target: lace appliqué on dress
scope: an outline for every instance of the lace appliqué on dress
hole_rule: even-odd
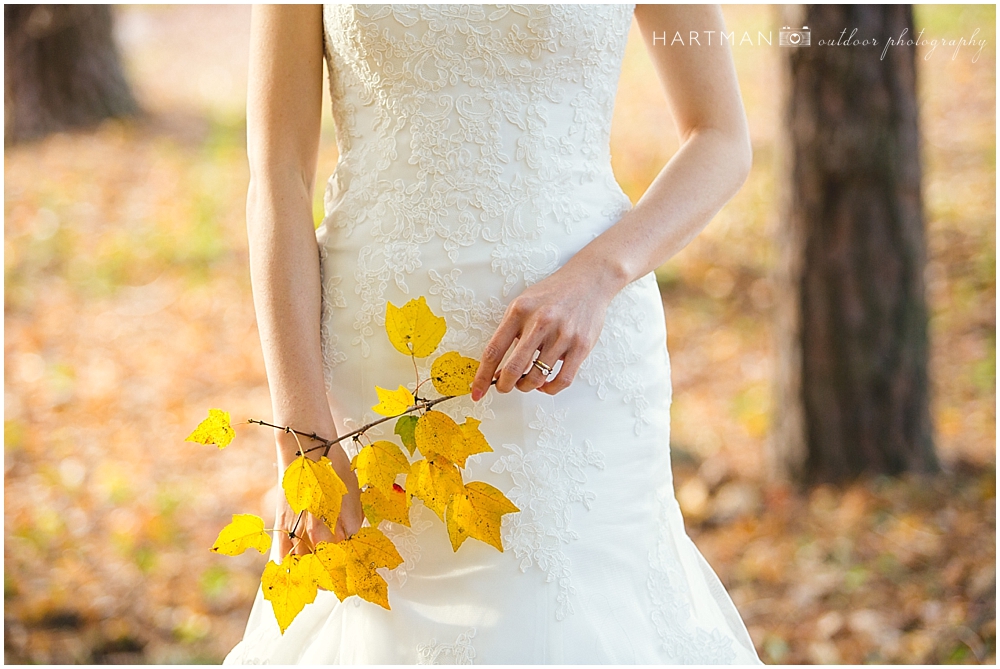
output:
[[[680,556],[669,524],[672,513],[680,511],[674,508],[676,502],[672,495],[660,493],[658,499],[660,508],[657,544],[649,553],[650,573],[647,584],[653,604],[652,621],[662,641],[662,647],[672,662],[679,664],[731,664],[737,659],[731,636],[718,628],[710,630],[696,626],[692,616],[691,593],[681,567]]]
[[[645,395],[645,387],[636,371],[641,362],[640,355],[630,345],[634,338],[631,332],[642,331],[644,310],[638,301],[638,292],[643,290],[642,282],[648,279],[644,277],[629,284],[614,297],[608,308],[604,325],[597,344],[579,368],[580,377],[596,388],[599,397],[603,400],[607,398],[608,390],[612,388],[622,393],[623,401],[632,405],[635,419],[635,434],[639,435],[650,422],[644,414],[649,405]]]
[[[586,12],[563,5],[510,5],[493,9],[479,5],[332,5],[324,10],[326,52],[340,160],[327,188],[327,215],[323,225],[331,239],[345,240],[363,232],[353,278],[360,304],[352,310],[354,335],[351,342],[366,358],[370,352],[369,340],[382,322],[389,285],[408,295],[411,289],[407,279],[423,267],[424,246],[437,246],[452,263],[461,263],[463,249],[490,244],[491,267],[500,282],[481,289],[506,297],[558,269],[558,248],[543,236],[556,225],[570,232],[581,220],[608,215],[581,205],[574,193],[586,184],[601,184],[616,197],[623,197],[610,169],[609,126],[633,5],[594,5]],[[551,122],[549,110],[554,104],[572,110],[572,117]],[[497,307],[492,297],[486,307],[492,320]],[[470,289],[462,299],[474,298]]]
[[[330,328],[333,308],[346,308],[347,304],[343,294],[339,287],[342,279],[338,276],[326,276],[327,250],[321,243],[318,247],[320,267],[320,279],[322,294],[322,302],[320,324],[320,332],[324,379],[327,390],[332,386],[333,370],[337,365],[347,360],[347,355],[338,349],[339,337],[331,333]]]
[[[270,661],[261,651],[270,648],[274,641],[270,634],[261,633],[253,636],[245,636],[230,652],[226,657],[223,664],[228,665],[269,665]]]
[[[403,563],[391,571],[382,568],[381,572],[388,582],[393,583],[398,587],[402,587],[405,583],[409,574],[413,571],[421,556],[418,535],[431,526],[433,522],[421,518],[425,507],[416,503],[410,510],[410,527],[388,521],[383,521],[381,528],[386,536],[393,542],[403,559]]]
[[[459,665],[472,665],[477,654],[470,640],[476,635],[476,628],[470,628],[459,635],[453,643],[437,643],[436,639],[431,639],[428,643],[417,645],[417,660],[416,664],[425,665],[452,664]]]
[[[595,494],[585,489],[587,467],[604,469],[604,455],[585,440],[582,445],[574,444],[571,435],[564,425],[567,410],[549,411],[539,406],[536,411],[536,419],[528,425],[539,432],[536,448],[525,451],[515,444],[502,444],[511,454],[499,457],[490,469],[494,472],[510,472],[515,484],[506,496],[521,509],[520,513],[503,516],[501,529],[504,547],[511,550],[520,561],[520,569],[525,572],[533,564],[546,573],[548,582],[557,582],[556,620],[561,620],[574,611],[571,596],[576,592],[571,582],[571,565],[561,546],[578,537],[570,527],[573,503],[580,502],[588,510]]]
[[[456,268],[448,272],[442,273],[431,268],[428,273],[431,284],[429,294],[440,296],[442,313],[449,317],[450,322],[447,334],[449,346],[467,355],[475,355],[485,344],[500,324],[505,308],[497,297],[490,297],[488,302],[477,300],[474,291],[460,283],[461,270]]]

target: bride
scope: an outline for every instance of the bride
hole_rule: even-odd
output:
[[[724,587],[686,534],[673,490],[669,454],[670,371],[662,305],[652,271],[682,249],[741,187],[752,164],[747,124],[728,44],[669,46],[663,35],[725,29],[718,6],[619,5],[350,5],[254,7],[247,114],[250,179],[247,210],[252,288],[275,423],[332,438],[372,419],[373,386],[406,383],[413,365],[393,351],[383,330],[386,306],[421,296],[449,325],[443,348],[481,360],[471,395],[447,404],[456,417],[475,416],[494,451],[469,457],[467,477],[497,486],[521,511],[503,516],[501,551],[477,541],[453,551],[441,522],[415,499],[409,528],[382,520],[404,563],[388,574],[391,610],[322,590],[283,633],[259,590],[243,637],[225,663],[758,663],[754,647]],[[634,206],[620,189],[610,167],[610,124],[625,45],[633,15],[648,48],[682,145]],[[327,63],[340,160],[326,187],[324,221],[314,230],[311,205],[320,132],[324,58]],[[340,541],[359,530],[363,517],[349,444],[329,454],[348,489],[334,533],[307,514],[304,530],[311,541]],[[279,473],[296,457],[294,437],[276,430]],[[304,550],[277,531],[270,559]],[[290,527],[295,517],[282,496],[274,527]]]

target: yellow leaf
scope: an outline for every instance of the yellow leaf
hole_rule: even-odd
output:
[[[462,356],[457,351],[450,351],[438,357],[431,366],[431,380],[436,390],[443,395],[458,396],[467,394],[471,392],[471,385],[479,366],[479,361],[472,358]]]
[[[383,519],[409,527],[409,501],[404,489],[399,484],[394,484],[390,493],[386,496],[375,487],[369,487],[361,492],[361,500],[364,514],[372,527],[378,527],[379,522]]]
[[[319,490],[319,495],[314,493],[308,511],[327,525],[334,532],[341,508],[343,495],[347,494],[347,488],[334,469],[332,463],[327,457],[323,456],[318,463],[308,465],[316,479]]]
[[[300,563],[317,586],[322,589],[330,591],[336,591],[337,585],[331,574],[319,559],[315,553],[308,553],[300,556]]]
[[[261,581],[264,598],[271,602],[282,635],[297,615],[302,611],[305,605],[314,601],[318,587],[309,569],[309,561],[303,562],[300,556],[287,554],[280,565],[272,561],[268,561],[263,573]]]
[[[361,598],[389,609],[387,583],[383,577],[375,571],[370,569],[364,569],[358,562],[348,562],[349,581],[356,594]]]
[[[348,586],[346,566],[347,562],[347,555],[341,543],[334,543],[322,541],[316,544],[314,555],[330,577],[330,588],[336,595],[342,601],[351,595],[356,594]]]
[[[474,454],[493,451],[478,428],[481,422],[469,416],[461,426],[441,411],[428,411],[418,419],[414,432],[416,445],[424,457],[442,456],[464,468],[468,457]]]
[[[479,429],[480,421],[472,417],[466,417],[465,422],[459,426],[463,436],[464,442],[460,450],[454,453],[454,461],[461,467],[465,467],[467,457],[474,454],[494,451],[487,442],[484,436]]]
[[[372,410],[381,415],[390,417],[399,415],[403,413],[414,404],[414,398],[412,393],[401,384],[396,391],[392,391],[376,386],[376,391],[379,398],[379,404],[373,406]]]
[[[414,435],[415,426],[418,421],[418,417],[413,415],[404,415],[399,418],[395,424],[394,433],[399,436],[403,444],[408,450],[409,454],[412,456],[416,448],[416,443]]]
[[[313,503],[314,497],[318,497],[321,493],[316,475],[310,466],[311,460],[303,455],[296,458],[285,470],[282,481],[282,486],[289,504],[293,511],[297,513],[307,508]]]
[[[446,332],[446,323],[444,318],[435,316],[426,303],[426,299],[422,296],[406,303],[402,308],[398,308],[390,302],[387,303],[386,316],[386,330],[390,341],[396,349],[405,354],[422,358],[431,355],[437,347]]]
[[[341,601],[354,594],[389,609],[387,583],[375,570],[382,567],[393,569],[401,564],[403,560],[391,540],[375,527],[363,527],[351,537],[338,543],[322,542],[316,544],[315,557],[327,572],[333,585],[332,589]]]
[[[458,549],[465,539],[470,537],[488,543],[503,552],[500,531],[502,515],[520,511],[499,489],[484,482],[474,481],[466,485],[463,492],[454,495],[447,508],[447,528],[454,552]]]
[[[461,429],[450,416],[439,411],[427,411],[419,418],[414,430],[414,436],[417,447],[424,457],[431,457],[435,455],[441,455],[450,460],[454,460],[454,454],[462,449],[464,439]]]
[[[381,440],[364,447],[357,455],[356,468],[359,486],[372,485],[387,495],[391,491],[397,475],[408,473],[410,469],[409,461],[398,445],[389,441]]]
[[[230,413],[219,409],[209,409],[209,416],[198,425],[195,430],[184,440],[209,445],[216,445],[220,450],[230,444],[235,436],[235,432],[230,424]]]
[[[393,569],[403,562],[402,558],[392,541],[375,527],[363,527],[351,537],[341,542],[347,557],[347,580],[348,588],[356,592],[361,598],[389,609],[387,582],[375,570],[381,567]]]
[[[232,518],[232,522],[221,531],[211,550],[220,554],[233,556],[241,554],[249,548],[255,548],[263,555],[271,546],[271,536],[266,532],[263,519],[255,515],[249,514],[234,514]]]
[[[372,569],[384,567],[391,570],[402,564],[403,560],[392,541],[382,532],[376,528],[370,527],[362,527],[353,536],[342,542],[349,558],[353,555],[357,561]]]
[[[445,509],[453,496],[462,492],[463,488],[461,475],[455,464],[439,456],[414,462],[407,477],[405,489],[408,496],[416,496],[443,521]]]
[[[335,472],[329,459],[324,456],[318,462],[304,456],[300,456],[288,466],[283,476],[282,486],[290,506],[296,513],[305,509],[322,520],[332,529],[339,514],[342,498],[347,491],[346,486]]]

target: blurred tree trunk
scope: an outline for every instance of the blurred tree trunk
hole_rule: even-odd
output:
[[[914,47],[892,46],[881,59],[887,37],[914,36],[912,10],[908,5],[797,5],[782,8],[782,26],[809,28],[812,46],[784,47],[784,135],[779,142],[782,188],[779,243],[781,259],[776,285],[778,308],[778,398],[770,464],[774,475],[804,483],[848,480],[862,473],[897,474],[906,471],[934,471],[938,465],[933,446],[929,405],[928,354],[928,314],[924,292],[925,239],[922,209]],[[878,38],[878,46],[819,46],[819,40],[837,40],[843,29],[858,28],[856,39]]]
[[[111,7],[107,5],[4,5],[5,59],[5,143],[38,138],[54,131],[91,126],[106,118],[132,115],[138,111],[138,106],[125,77],[113,39]]]

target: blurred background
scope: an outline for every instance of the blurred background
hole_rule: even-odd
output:
[[[251,302],[244,217],[247,172],[244,113],[250,9],[242,6],[115,6],[87,39],[118,44],[94,55],[108,87],[103,103],[62,102],[74,131],[49,131],[65,119],[22,112],[14,95],[32,88],[30,67],[11,74],[38,43],[66,29],[56,14],[6,15],[5,172],[4,632],[7,663],[218,663],[241,636],[266,558],[253,552],[231,559],[208,551],[233,512],[273,517],[275,471],[269,430],[240,426],[235,444],[223,451],[182,441],[213,406],[226,408],[235,419],[269,418],[270,406]],[[926,266],[922,270],[929,336],[927,421],[919,420],[922,457],[842,475],[809,459],[781,457],[775,423],[787,412],[781,359],[789,335],[782,319],[782,259],[788,252],[782,152],[797,137],[785,135],[788,50],[756,43],[757,31],[777,33],[784,19],[775,6],[724,7],[752,135],[755,165],[746,185],[694,242],[658,272],[665,305],[674,384],[672,455],[688,530],[731,592],[764,661],[783,663],[995,663],[995,212],[995,6],[915,6],[915,29],[929,39],[985,39],[984,47],[917,47],[915,108],[918,114]],[[632,25],[611,138],[615,172],[635,202],[678,145],[650,57]],[[334,129],[326,109],[314,213],[322,218],[322,185],[337,161]],[[818,64],[799,60],[798,74]]]

